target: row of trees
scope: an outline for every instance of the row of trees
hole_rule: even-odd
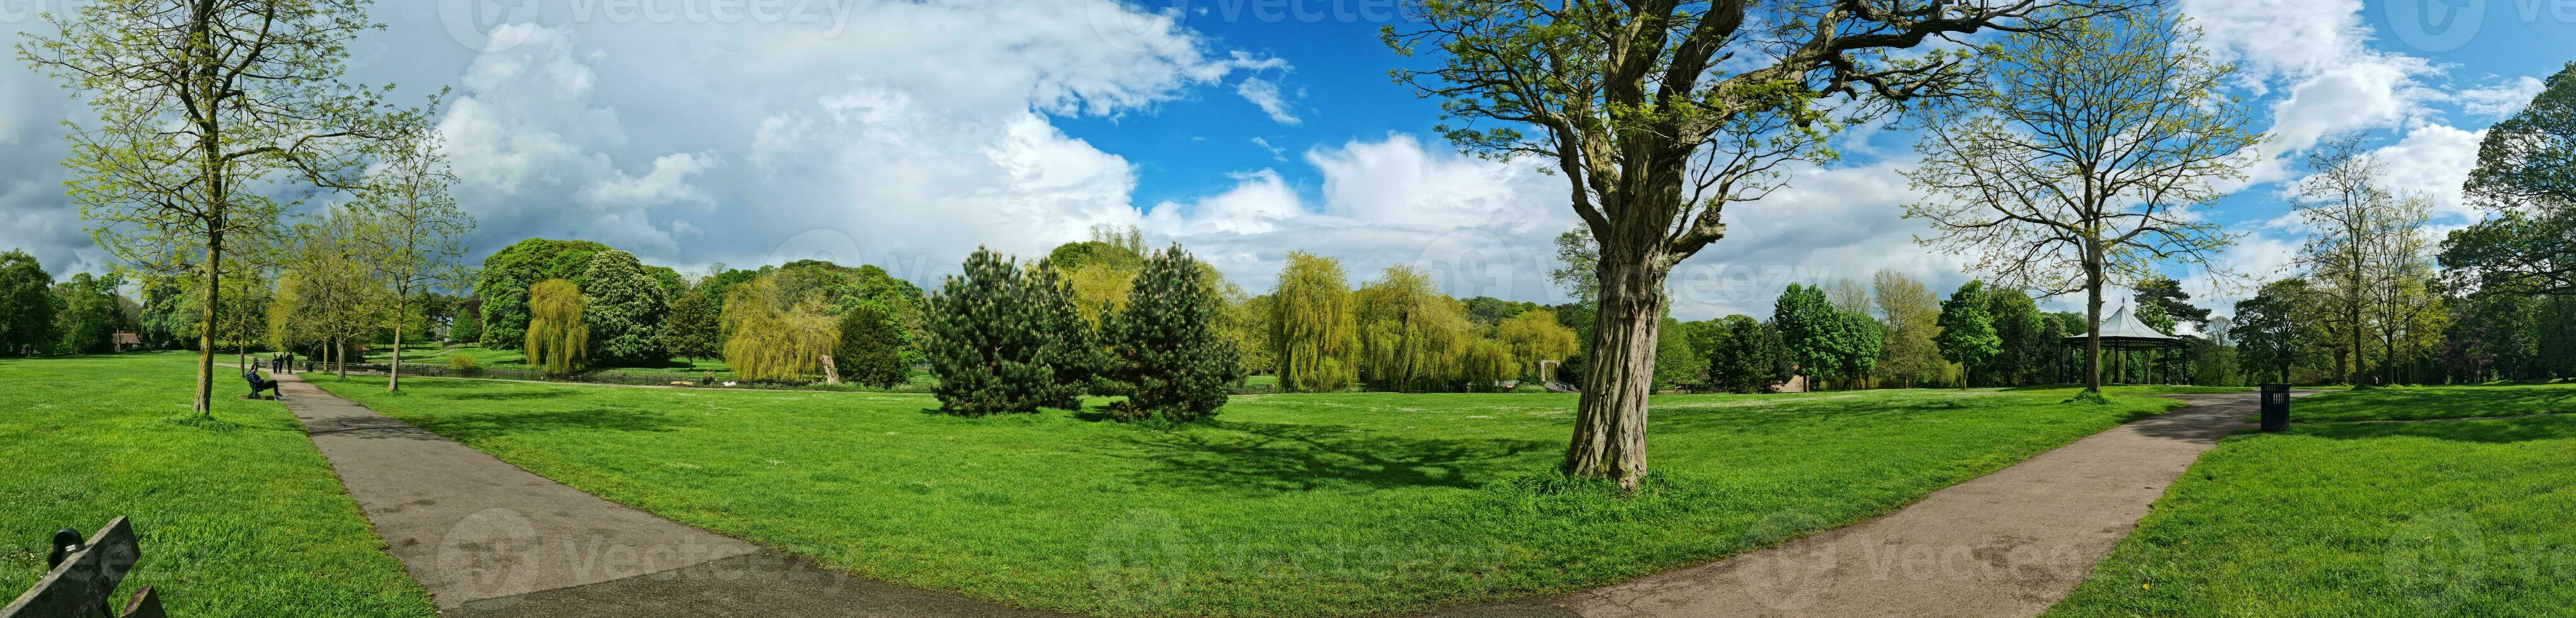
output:
[[[81,272],[57,284],[34,256],[14,250],[0,254],[0,353],[21,354],[75,354],[108,352],[114,348],[113,334],[132,331],[141,319],[141,305],[116,291],[123,283],[119,275],[95,276]]]
[[[1440,293],[1424,272],[1402,264],[1388,267],[1378,278],[1352,290],[1342,266],[1332,259],[1296,251],[1289,255],[1275,289],[1260,303],[1269,311],[1264,321],[1281,388],[1296,391],[1336,391],[1363,385],[1376,389],[1409,391],[1495,389],[1510,381],[1539,377],[1541,362],[1566,359],[1576,351],[1576,335],[1555,312],[1534,306],[1476,298],[1464,303]]]

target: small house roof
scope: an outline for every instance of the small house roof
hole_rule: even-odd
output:
[[[138,334],[134,333],[113,333],[112,344],[117,345],[140,345],[143,343]]]

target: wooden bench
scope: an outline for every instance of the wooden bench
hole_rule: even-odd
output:
[[[134,593],[121,612],[108,605],[109,598],[139,560],[139,545],[127,517],[117,517],[84,544],[77,530],[67,528],[55,533],[48,561],[51,570],[31,588],[0,610],[0,618],[86,618],[100,616],[131,618],[165,618],[166,614],[152,588],[146,586]]]

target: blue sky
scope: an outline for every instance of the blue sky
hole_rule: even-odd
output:
[[[1401,60],[1379,42],[1384,0],[939,0],[819,0],[764,9],[736,0],[441,0],[378,4],[386,29],[355,46],[353,79],[401,84],[407,96],[456,87],[441,118],[460,175],[459,200],[484,223],[472,243],[484,251],[530,236],[596,239],[685,270],[813,257],[878,264],[915,281],[932,282],[978,244],[1029,256],[1097,224],[1141,226],[1153,240],[1185,243],[1250,291],[1266,290],[1286,252],[1300,249],[1344,259],[1357,282],[1396,262],[1429,267],[1453,293],[1555,303],[1548,239],[1573,225],[1562,178],[1535,174],[1536,163],[1498,164],[1460,157],[1430,132],[1438,110],[1386,76]],[[2559,0],[2187,0],[2177,4],[2208,31],[2210,48],[2244,68],[2240,94],[2275,138],[2254,183],[2235,190],[2216,217],[2250,238],[2227,260],[2250,271],[2278,273],[2301,238],[2281,190],[2298,175],[2287,162],[2325,133],[2360,132],[2391,162],[2390,186],[2438,196],[2445,227],[2476,217],[2455,195],[2481,130],[2528,99],[2541,79],[2576,57],[2576,3]],[[1733,235],[1684,265],[1676,277],[1676,314],[1687,319],[1765,312],[1780,286],[1899,270],[1947,290],[1968,278],[1957,258],[1909,242],[1923,225],[1896,216],[1915,195],[1895,172],[1909,164],[1911,134],[1868,130],[1842,139],[1847,159],[1829,168],[1799,170],[1787,192],[1729,210]],[[60,191],[61,120],[81,111],[50,81],[12,64],[0,77],[0,247],[26,247],[58,273],[106,266]],[[60,10],[65,0],[0,6],[0,42],[18,43],[18,29],[39,28],[26,6]],[[2224,302],[2230,291],[2189,277],[2194,292]]]

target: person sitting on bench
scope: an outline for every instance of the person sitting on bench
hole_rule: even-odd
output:
[[[248,397],[257,400],[262,392],[269,392],[274,395],[273,399],[282,400],[282,392],[279,388],[279,383],[273,380],[265,379],[259,375],[255,368],[244,372],[243,376],[253,390]]]

